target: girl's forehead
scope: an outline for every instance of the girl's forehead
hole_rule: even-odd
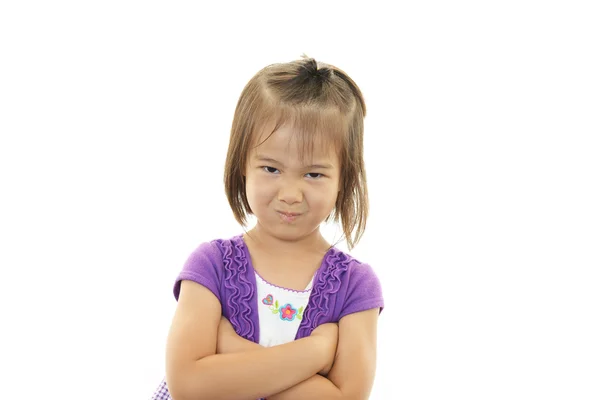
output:
[[[337,158],[339,151],[338,143],[331,137],[321,132],[312,132],[295,127],[290,124],[285,124],[276,128],[273,124],[267,126],[256,134],[250,149],[250,154],[254,156],[265,157],[276,157],[290,159],[298,159],[304,163],[309,163],[315,160]]]

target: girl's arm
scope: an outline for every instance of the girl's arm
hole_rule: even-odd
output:
[[[167,341],[166,370],[167,385],[174,400],[195,400],[199,398],[253,400],[283,391],[315,375],[329,363],[335,350],[336,344],[331,342],[326,335],[315,335],[283,345],[269,348],[263,348],[241,353],[229,354],[216,354],[218,328],[221,316],[221,307],[219,301],[209,289],[192,281],[183,280],[177,307]]]
[[[320,375],[314,375],[308,379],[274,395],[269,396],[267,400],[292,400],[309,398],[328,399],[368,399],[372,386],[375,374],[376,354],[377,322],[380,309],[374,309],[347,315],[341,319],[339,325],[339,340],[337,353],[333,367],[326,378]],[[251,351],[262,347],[257,344],[236,335],[227,320],[223,319],[219,333],[219,338],[221,342],[219,352],[238,352]],[[326,375],[328,371],[324,371]]]
[[[332,368],[327,378],[317,375],[289,389],[268,398],[268,400],[286,400],[310,398],[329,399],[354,399],[359,400],[368,399],[371,391],[375,375],[376,361],[377,322],[379,314],[379,308],[347,315],[339,321],[339,339],[336,357]]]
[[[301,382],[296,385],[277,394],[269,396],[267,400],[287,399],[322,398],[341,398],[341,393],[337,387],[330,381],[326,378],[320,375],[321,374],[326,375],[328,370],[321,371],[319,375],[315,375],[305,381]],[[217,354],[223,354],[252,351],[263,347],[256,343],[241,337],[237,335],[229,322],[226,318],[222,317],[221,323],[219,327]]]
[[[221,317],[218,333],[217,346],[217,354],[225,354],[246,352],[264,348],[263,346],[239,336],[227,318]],[[336,323],[327,323],[319,326],[313,330],[310,337],[317,335],[328,339],[330,343],[334,343],[337,348],[338,336],[338,327]],[[330,360],[323,369],[317,373],[324,376],[328,374],[332,367],[335,355],[332,351]]]

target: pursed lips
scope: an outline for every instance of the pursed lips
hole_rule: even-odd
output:
[[[293,213],[289,212],[277,211],[280,215],[281,219],[286,222],[291,222],[295,221],[298,216],[303,215],[300,213]]]
[[[276,211],[281,214],[289,217],[292,217],[297,216],[302,214],[300,213],[296,213],[280,211]]]

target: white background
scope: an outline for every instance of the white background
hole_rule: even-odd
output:
[[[63,2],[4,1],[0,6],[0,217],[1,397],[13,399],[148,399],[163,376],[164,344],[175,304],[171,285],[188,255],[202,241],[239,234],[222,189],[222,171],[234,106],[245,83],[264,65],[297,59],[303,53],[342,68],[362,87],[367,103],[365,153],[372,205],[368,231],[352,255],[372,265],[382,281],[387,306],[380,320],[378,371],[371,399],[600,399],[600,156],[600,43],[599,14],[591,1],[419,1],[388,4],[323,1],[219,3],[142,1]]]

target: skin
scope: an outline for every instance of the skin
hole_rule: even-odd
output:
[[[228,319],[222,316],[220,322],[218,330],[217,347],[217,354],[224,354],[239,353],[259,349],[263,346],[238,336]],[[338,336],[338,325],[333,323],[330,323],[321,325],[314,329],[310,336],[323,336],[328,342],[337,344]],[[319,372],[320,375],[325,376],[330,372],[333,365],[334,358],[333,356]]]
[[[283,392],[316,375],[327,370],[335,355],[337,343],[337,335],[329,329],[322,329],[305,338],[281,345],[267,348],[255,346],[244,351],[231,352],[226,349],[236,342],[223,340],[223,335],[230,338],[236,333],[224,330],[220,338],[219,333],[222,318],[220,301],[206,287],[189,280],[183,280],[181,286],[181,292],[167,341],[166,362],[166,382],[172,397],[177,400],[193,400],[201,398],[208,398],[213,400],[228,399],[253,400]],[[289,359],[294,360],[295,368],[289,369]],[[280,373],[288,368],[285,374]]]
[[[266,348],[238,336],[227,320],[223,318],[219,301],[208,289],[192,281],[184,280],[167,344],[167,384],[174,399],[183,400],[201,398],[254,400],[261,397],[277,400],[305,398],[336,399],[367,399],[374,379],[375,367],[377,309],[346,315],[339,322],[320,325],[308,337],[278,346]],[[319,231],[319,226],[333,210],[339,191],[340,164],[334,148],[317,144],[312,158],[303,163],[299,156],[299,148],[292,129],[284,126],[263,143],[250,151],[245,172],[248,202],[259,223],[244,238],[249,249],[254,267],[266,279],[281,286],[299,290],[304,288],[320,264],[323,256],[330,247]],[[294,359],[294,368],[289,368],[289,361]],[[284,213],[299,213],[295,218]]]
[[[322,146],[315,144],[312,157],[301,162],[300,153],[300,145],[295,137],[293,127],[283,126],[272,134],[266,141],[250,150],[246,170],[246,192],[249,204],[258,221],[253,231],[258,238],[268,244],[292,248],[296,252],[301,252],[316,246],[328,245],[317,229],[333,209],[339,192],[340,164],[336,151],[332,146]],[[302,214],[293,221],[282,219],[279,212],[289,212]],[[257,141],[261,142],[264,135],[260,135]]]
[[[301,291],[310,280],[330,246],[320,233],[319,226],[332,211],[335,205],[340,187],[340,163],[335,148],[316,142],[311,157],[303,161],[300,156],[300,145],[295,137],[293,127],[283,125],[264,142],[265,134],[256,137],[255,143],[262,143],[250,149],[246,171],[246,193],[249,204],[257,220],[257,225],[243,237],[252,255],[253,263],[258,272],[269,281],[278,285]],[[298,213],[295,218],[286,217],[284,213]]]
[[[257,219],[257,225],[244,238],[249,249],[254,266],[264,278],[281,286],[299,290],[304,288],[318,267],[329,245],[320,233],[319,226],[333,210],[339,193],[341,172],[339,159],[335,148],[317,142],[313,149],[312,158],[303,161],[300,156],[300,146],[291,127],[284,125],[263,142],[264,135],[256,142],[261,144],[251,150],[246,170],[246,192],[249,204]],[[282,400],[311,397],[330,398],[368,398],[375,375],[378,310],[373,309],[346,316],[337,324],[326,324],[316,328],[313,333],[338,342],[335,357],[316,375],[305,381],[268,398],[275,400]],[[224,325],[224,329],[240,349],[250,350],[258,345],[236,336],[235,332]],[[301,214],[292,220],[280,214],[287,211]],[[362,369],[356,370],[355,365],[362,365]]]

